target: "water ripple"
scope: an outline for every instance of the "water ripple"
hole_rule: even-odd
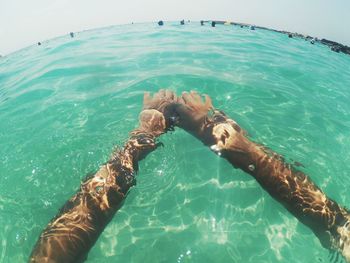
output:
[[[350,204],[348,173],[349,169],[350,133],[349,75],[350,57],[332,52],[324,46],[264,30],[251,31],[245,28],[217,26],[213,28],[192,23],[182,26],[167,23],[164,27],[148,24],[127,25],[77,32],[74,38],[63,36],[43,42],[41,46],[32,46],[0,59],[0,225],[0,262],[25,262],[41,230],[76,189],[86,174],[96,171],[101,164],[107,160],[116,144],[122,144],[136,124],[144,90],[154,92],[161,88],[170,88],[178,92],[193,89],[211,96],[215,105],[237,120],[248,132],[251,138],[284,155],[289,162],[299,161],[305,166],[304,170],[331,197],[342,204]],[[90,253],[88,262],[288,262],[292,257],[295,262],[328,262],[329,256],[309,229],[298,223],[282,206],[277,203],[250,177],[226,163],[185,132],[178,130],[162,137],[165,147],[157,150],[141,163],[136,185],[130,192],[122,208],[106,229]]]

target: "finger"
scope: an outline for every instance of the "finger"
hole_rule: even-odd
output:
[[[205,99],[205,104],[208,109],[213,109],[212,101],[210,97],[206,94],[204,95]]]
[[[191,104],[192,96],[187,92],[183,92],[182,95],[183,100],[185,103],[186,104],[190,106],[192,103]]]
[[[143,103],[144,107],[149,105],[150,101],[151,101],[151,97],[150,92],[145,92],[144,94]]]
[[[175,92],[173,91],[171,91],[172,95],[172,99],[171,97],[172,101],[176,101],[175,102],[177,101],[177,96]]]
[[[173,101],[175,97],[175,96],[174,92],[168,89],[165,91],[165,95],[168,100]]]
[[[183,96],[181,96],[177,98],[177,102],[180,104],[185,104],[185,102],[182,97]]]
[[[195,91],[191,91],[191,95],[194,101],[195,101],[202,104],[202,99],[200,95]]]
[[[164,89],[160,89],[157,94],[156,94],[158,99],[163,99],[165,96],[165,90]]]

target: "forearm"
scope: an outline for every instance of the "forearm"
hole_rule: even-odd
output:
[[[107,163],[103,165],[95,175],[83,181],[78,192],[64,205],[57,215],[48,225],[40,236],[30,257],[30,262],[79,262],[85,259],[88,252],[113,216],[120,207],[128,192],[135,182],[135,177],[138,167],[138,162],[157,147],[156,139],[162,132],[152,132],[141,127],[131,133],[131,136],[123,148],[117,151]],[[160,127],[161,131],[166,127]]]
[[[332,242],[341,243],[341,230],[350,220],[349,212],[330,199],[303,173],[295,169],[290,165],[284,162],[279,155],[248,139],[244,131],[240,128],[238,124],[229,118],[222,112],[215,110],[212,114],[208,114],[200,123],[197,128],[189,131],[191,133],[218,154],[226,159],[235,167],[241,169],[253,176],[266,191],[273,197],[280,202],[294,215],[303,223],[309,226],[319,237],[322,243],[326,246],[330,247]]]

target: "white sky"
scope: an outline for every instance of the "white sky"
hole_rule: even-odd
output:
[[[296,32],[303,33],[322,38],[327,38],[350,46],[350,0],[210,0],[126,0],[122,1],[114,0],[0,0],[0,54],[4,55],[38,42],[74,31],[78,31],[105,26],[126,23],[165,20],[175,20],[188,19],[197,21],[207,19],[227,20],[248,23]]]

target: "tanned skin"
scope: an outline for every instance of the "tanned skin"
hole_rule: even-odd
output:
[[[106,226],[120,207],[128,192],[135,182],[135,175],[138,169],[138,162],[144,158],[151,152],[156,149],[159,145],[156,141],[157,137],[164,133],[167,129],[171,128],[169,122],[170,116],[165,115],[167,105],[175,101],[174,94],[162,90],[152,97],[146,92],[144,99],[144,109],[140,114],[140,123],[138,128],[131,132],[130,137],[123,148],[114,153],[110,160],[97,171],[95,175],[86,179],[81,184],[80,188],[74,196],[64,205],[56,216],[50,222],[41,234],[31,254],[29,262],[34,263],[60,263],[81,262],[85,260],[89,251],[96,241]]]
[[[84,260],[89,250],[94,244],[98,237],[121,205],[129,189],[134,183],[134,178],[138,162],[157,147],[156,138],[170,128],[174,122],[197,138],[219,155],[225,158],[234,166],[252,175],[271,196],[280,202],[295,216],[303,223],[312,229],[325,247],[340,251],[349,263],[350,261],[350,216],[348,211],[329,198],[304,174],[283,161],[279,155],[250,140],[237,123],[213,107],[210,98],[206,95],[204,102],[200,95],[194,92],[184,93],[178,99],[173,92],[162,90],[152,98],[148,93],[144,99],[144,110],[140,115],[140,127],[134,131],[122,150],[118,151],[93,177],[87,179],[83,182],[79,191],[70,199],[42,233],[30,257],[30,262],[78,262]]]
[[[350,262],[350,214],[348,210],[340,206],[334,201],[326,196],[319,187],[314,184],[311,179],[302,172],[297,170],[291,165],[284,162],[281,156],[250,140],[243,129],[233,120],[220,111],[213,107],[210,97],[206,95],[204,100],[197,92],[184,92],[176,105],[171,106],[177,115],[177,125],[197,138],[219,155],[227,160],[236,168],[240,169],[254,177],[257,181],[272,197],[278,201],[300,221],[311,229],[319,239],[324,247],[335,250],[340,251],[347,261]]]

